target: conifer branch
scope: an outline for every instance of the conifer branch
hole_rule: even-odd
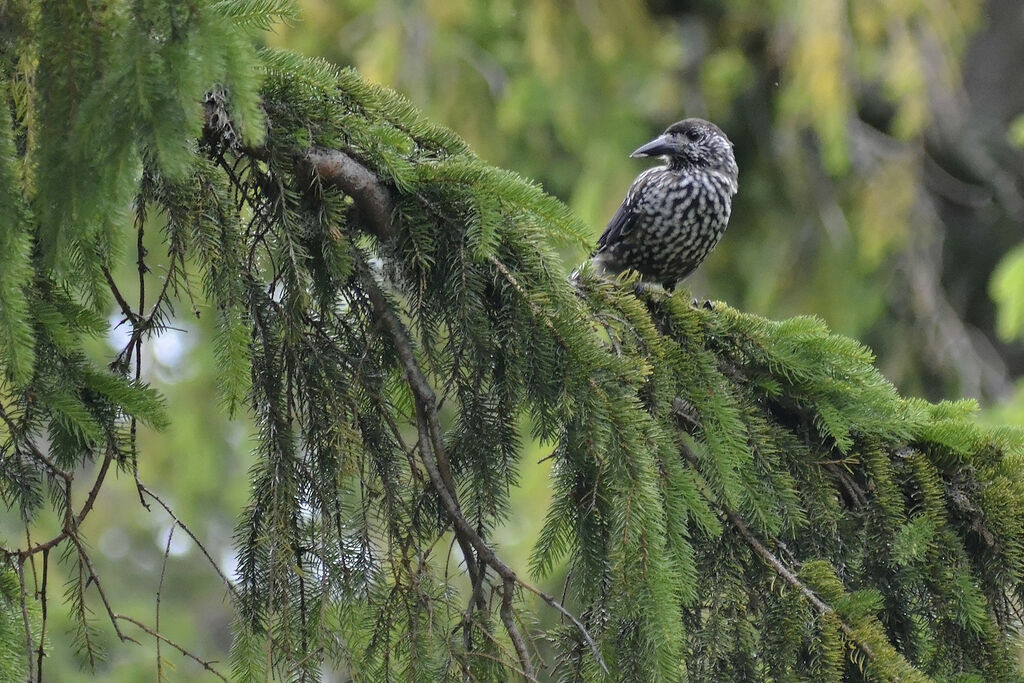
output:
[[[376,318],[383,323],[400,358],[406,378],[415,400],[420,443],[420,456],[438,496],[452,525],[464,556],[472,584],[473,599],[479,605],[483,601],[482,589],[486,565],[490,567],[506,582],[517,582],[516,574],[490,547],[467,520],[458,503],[455,486],[451,476],[437,409],[436,396],[415,357],[409,333],[388,302],[383,292],[367,268],[362,264],[363,285],[370,299]],[[513,641],[522,637],[513,621],[503,620]],[[522,659],[525,648],[517,648],[524,671],[533,671],[528,655]],[[485,566],[479,567],[474,560],[474,553],[477,560]]]
[[[62,530],[47,541],[13,552],[20,557],[28,557],[40,552],[45,552],[60,544],[64,540],[78,533],[78,528],[92,509],[104,480],[113,456],[109,452],[101,464],[99,472],[77,516],[71,511],[71,485],[73,477],[69,472],[67,478],[63,477],[65,484],[64,496],[66,500],[67,512]]]
[[[125,319],[135,325],[138,321],[139,316],[131,307],[120,290],[109,269],[104,264],[102,271],[109,288],[117,303]]]
[[[409,333],[391,306],[369,269],[363,264],[361,270],[361,282],[370,300],[375,317],[386,329],[402,363],[407,382],[415,397],[420,456],[428,475],[452,525],[464,556],[471,581],[474,601],[483,604],[482,586],[485,568],[476,566],[474,556],[486,567],[493,569],[503,581],[503,602],[510,591],[507,585],[518,585],[538,596],[572,622],[587,643],[595,660],[606,673],[608,668],[593,637],[582,623],[554,598],[525,583],[493,550],[466,519],[459,505],[444,446],[435,393],[416,360]],[[368,231],[382,241],[393,236],[393,201],[389,190],[374,173],[344,152],[315,146],[300,156],[301,162],[321,180],[334,185],[353,198]],[[503,615],[502,619],[519,655],[524,672],[532,675],[533,668],[521,634],[514,622]],[[491,263],[521,294],[525,292],[505,265],[492,258]],[[266,151],[261,149],[245,149],[253,158],[266,159]]]
[[[822,616],[837,612],[834,608],[821,599],[814,591],[803,582],[777,557],[761,543],[738,514],[723,503],[716,503],[713,497],[705,494],[706,499],[717,506],[753,551],[784,580],[792,587],[800,592],[812,607]],[[837,619],[840,631],[868,657],[873,657],[873,651],[842,618]],[[682,450],[683,457],[696,469],[699,465],[698,458],[685,446]],[[675,406],[678,415],[682,410],[678,398]]]
[[[121,642],[130,642],[138,644],[137,640],[123,633],[118,623],[118,616],[114,611],[92,562],[81,540],[77,534],[72,533],[67,536],[77,548],[80,563],[84,565],[89,574],[86,587],[90,583],[95,585],[117,636]]]
[[[496,572],[507,586],[509,582],[519,585],[541,597],[544,601],[572,621],[587,642],[594,657],[604,671],[608,669],[593,638],[584,625],[552,597],[523,582],[515,573],[489,546],[466,519],[459,507],[447,462],[434,391],[416,361],[408,332],[391,307],[372,274],[364,266],[362,282],[371,301],[375,316],[387,329],[403,364],[407,380],[415,396],[420,426],[420,453],[425,467],[453,525],[461,547],[464,541],[475,550],[477,558]],[[323,169],[322,179],[335,183],[355,200],[370,224],[370,231],[380,239],[392,235],[391,219],[392,205],[390,194],[376,176],[345,153],[320,149],[306,156],[319,175]],[[516,648],[525,672],[533,671],[525,646]],[[513,621],[502,618],[514,643],[522,637]],[[468,566],[473,553],[462,547]],[[502,274],[512,277],[506,267]],[[474,581],[474,592],[481,590]]]
[[[805,584],[756,538],[739,515],[723,505],[722,509],[725,515],[752,549],[782,578],[801,593],[820,615],[835,613],[835,609],[825,602],[810,588]],[[848,639],[870,658],[874,656],[871,647],[860,638],[853,629],[841,619],[837,620],[840,629]]]
[[[527,680],[536,683],[537,679],[526,643],[515,622],[512,606],[516,582],[514,577],[503,581],[502,592],[502,600],[500,610],[500,617],[512,641],[523,668],[522,673]]]
[[[937,441],[919,425],[943,419],[925,407],[905,404],[872,368],[870,354],[850,340],[831,334],[819,322],[801,318],[775,323],[724,308],[713,315],[688,310],[681,298],[654,293],[636,296],[625,288],[584,277],[573,283],[581,304],[566,316],[545,302],[558,301],[560,278],[551,279],[544,261],[518,251],[498,221],[540,210],[548,227],[563,227],[547,206],[539,210],[538,190],[509,183],[500,173],[452,150],[439,155],[398,150],[398,158],[376,154],[379,150],[366,142],[376,132],[359,130],[359,117],[367,112],[352,110],[353,117],[328,123],[321,140],[351,139],[344,151],[316,146],[270,128],[272,142],[264,148],[249,148],[217,135],[218,123],[209,120],[205,138],[235,188],[240,205],[248,203],[264,232],[245,232],[251,272],[266,265],[272,291],[280,278],[278,261],[291,257],[290,271],[310,276],[314,283],[326,274],[322,295],[328,305],[336,286],[359,317],[365,336],[381,340],[387,349],[377,370],[389,378],[394,357],[402,372],[401,409],[412,412],[418,441],[404,440],[389,406],[382,406],[383,432],[389,429],[408,460],[412,481],[429,479],[441,511],[462,551],[472,590],[462,621],[465,655],[490,656],[472,650],[478,613],[495,611],[484,595],[488,569],[498,576],[490,588],[500,592],[499,614],[521,666],[513,667],[507,643],[497,646],[508,669],[532,679],[531,639],[514,606],[516,586],[533,593],[562,614],[583,637],[602,669],[608,670],[588,629],[556,600],[523,582],[492,548],[480,525],[465,513],[488,491],[456,490],[448,460],[449,453],[485,459],[489,449],[462,449],[460,423],[447,443],[439,416],[449,389],[461,380],[434,376],[451,356],[458,373],[464,348],[479,352],[481,382],[492,381],[490,359],[506,360],[489,344],[461,340],[462,335],[473,337],[476,322],[493,337],[515,327],[522,309],[528,310],[531,337],[524,343],[535,373],[558,373],[600,395],[600,401],[580,404],[580,435],[597,440],[601,449],[580,450],[578,462],[567,462],[565,481],[556,482],[560,502],[553,509],[537,556],[545,569],[549,557],[564,555],[572,533],[592,540],[604,530],[572,530],[574,510],[589,516],[599,496],[615,490],[598,477],[591,486],[589,465],[606,452],[627,463],[642,460],[631,444],[660,442],[665,398],[671,398],[674,386],[693,388],[671,403],[678,427],[709,447],[708,489],[703,497],[692,488],[675,446],[629,475],[633,479],[658,466],[664,490],[646,492],[645,508],[657,507],[657,495],[665,506],[667,526],[651,530],[684,564],[694,561],[687,542],[677,542],[681,525],[693,523],[710,538],[720,533],[723,523],[788,585],[820,622],[828,622],[828,648],[846,642],[856,650],[854,661],[871,658],[883,669],[896,653],[873,631],[876,622],[865,623],[828,590],[829,583],[815,584],[811,564],[800,559],[816,549],[814,539],[809,540],[810,551],[798,542],[790,554],[783,531],[762,541],[736,512],[751,495],[758,529],[792,521],[795,530],[818,510],[805,510],[800,488],[825,473],[849,504],[836,501],[835,514],[853,513],[876,504],[873,471],[850,468],[844,460],[815,461],[810,457],[820,438],[844,451],[863,430],[881,435],[887,443],[905,442],[909,438]],[[410,294],[408,318],[404,303],[367,264],[358,246],[349,242],[341,267],[321,273],[319,261],[321,248],[338,246],[337,226],[351,227],[384,243],[380,253],[386,267],[395,264],[398,281],[421,289]],[[294,237],[291,219],[314,226],[308,263],[278,249],[277,239],[290,250]],[[673,578],[689,583],[680,593],[690,596],[704,587],[676,568],[641,577],[668,597]],[[777,404],[760,400],[765,392],[808,407],[814,423],[778,418]],[[653,671],[649,661],[634,659],[611,634],[606,646],[618,653],[616,663],[621,672]],[[891,414],[915,412],[913,426],[894,428],[881,424],[875,412],[850,406],[886,406]],[[537,393],[512,410],[520,410],[546,399],[559,387],[513,381],[511,387]],[[358,76],[347,75],[341,88],[357,100],[391,97],[364,90]],[[575,335],[575,329],[603,326],[609,341],[606,347],[589,345],[593,338]],[[420,143],[418,135],[389,117],[399,115],[391,110],[380,124]],[[642,607],[670,621],[673,609],[656,597]],[[817,467],[787,473],[783,458],[800,456]],[[614,434],[583,432],[609,415],[615,415]],[[659,667],[685,650],[673,641],[659,652]],[[224,156],[225,150],[251,162],[238,175]],[[293,111],[287,93],[277,101],[268,100],[268,111]],[[767,477],[764,489],[751,490],[749,466]],[[551,347],[568,350],[568,365],[580,372],[562,371],[563,358],[551,358]],[[643,369],[645,383],[638,396],[631,388],[636,367]],[[778,512],[758,499],[770,490],[778,495]],[[950,450],[967,454],[973,445],[967,435]],[[341,344],[332,352],[347,363],[352,351]],[[309,316],[307,322],[330,344],[332,337]],[[625,379],[624,393],[612,395],[604,389]],[[447,184],[433,195],[433,184],[448,181],[459,188],[449,195]],[[457,311],[449,318],[449,290],[455,290]],[[470,396],[483,385],[468,383],[458,388]],[[262,244],[268,261],[255,261],[253,255]],[[644,633],[637,642],[655,643],[652,633]],[[374,388],[362,385],[358,370],[352,381],[374,394]],[[890,507],[898,511],[900,491],[896,490]],[[390,261],[408,257],[408,270]],[[460,395],[459,417],[466,418],[465,404]],[[438,328],[443,331],[446,346],[438,346]],[[826,666],[842,667],[842,654]],[[581,664],[581,651],[573,647],[572,657]],[[523,345],[513,328],[508,338]],[[256,580],[245,590],[262,590]],[[610,501],[610,518],[616,512],[616,501]],[[482,637],[494,640],[494,633],[485,629]],[[602,377],[597,367],[608,370],[610,377]],[[464,673],[471,678],[473,669],[464,665]],[[822,504],[831,513],[832,498]],[[591,571],[591,578],[600,577],[600,568]],[[633,581],[626,570],[620,580]],[[324,193],[327,185],[341,192]],[[645,554],[649,538],[641,537]],[[938,488],[925,480],[920,487]],[[697,549],[713,557],[715,550]],[[300,337],[309,330],[294,328]],[[450,254],[455,263],[440,260]],[[323,74],[332,83],[336,74]],[[870,496],[863,482],[872,484]]]
[[[100,469],[83,505],[78,515],[74,520],[73,526],[75,530],[80,526],[93,507],[97,498],[99,491],[103,484],[113,458],[113,452],[108,452],[101,464]]]
[[[73,473],[65,471],[61,468],[37,448],[30,440],[26,440],[26,444],[30,455],[35,459],[42,463],[54,476],[63,480],[66,484],[70,484],[73,478]],[[12,441],[14,440],[17,429],[15,424],[3,407],[2,403],[0,403],[0,418],[6,425]]]
[[[176,525],[172,524],[168,533],[164,552],[162,557],[161,568],[155,600],[155,622],[154,626],[155,630],[159,632],[160,628],[160,616],[161,598],[169,555],[174,532]],[[161,649],[161,641],[158,637],[156,640],[156,659],[158,680],[163,679],[163,661]]]
[[[355,200],[367,226],[374,235],[383,241],[389,239],[393,235],[392,217],[393,203],[389,191],[374,173],[342,151],[313,146],[305,155],[303,161],[321,179],[333,184]]]
[[[41,585],[37,590],[36,595],[40,602],[41,611],[40,638],[37,648],[37,680],[42,680],[43,660],[45,653],[45,647],[47,616],[47,598],[48,592],[47,588],[49,571],[49,550],[42,552],[42,566],[41,570],[42,578]],[[33,561],[33,571],[35,571],[34,558]]]

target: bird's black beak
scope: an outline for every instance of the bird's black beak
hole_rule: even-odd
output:
[[[662,135],[635,150],[629,157],[633,158],[650,157],[666,155],[677,151],[677,145],[668,135]]]

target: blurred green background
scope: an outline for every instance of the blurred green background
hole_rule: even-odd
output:
[[[1024,12],[1018,0],[649,0],[380,0],[301,0],[302,19],[265,37],[267,43],[358,67],[366,77],[403,92],[435,120],[459,132],[485,160],[533,178],[579,213],[598,236],[636,174],[650,164],[627,155],[676,119],[697,115],[717,122],[735,143],[740,167],[740,190],[727,236],[702,269],[687,282],[695,297],[727,300],[733,306],[775,318],[810,313],[873,347],[883,370],[904,393],[932,398],[977,397],[985,420],[1024,423],[1024,83]],[[196,532],[225,573],[233,571],[232,529],[247,494],[251,433],[245,417],[231,421],[218,404],[209,315],[197,319],[183,301],[173,330],[146,346],[144,375],[166,395],[173,424],[166,432],[141,434],[139,475]],[[123,477],[106,485],[85,530],[116,610],[152,624],[171,520],[160,510],[142,510],[132,480]],[[222,583],[180,528],[173,535],[161,592],[160,630],[206,659],[224,660],[230,644],[231,611]],[[521,571],[547,504],[545,448],[538,444],[524,452],[522,487],[512,494],[516,513],[496,540]],[[116,645],[98,602],[94,607],[110,657],[98,670],[100,680],[151,681],[157,676],[153,640],[134,633],[144,645]],[[73,656],[56,575],[52,575],[46,676],[55,681],[93,680]],[[165,646],[171,681],[213,677]],[[97,361],[107,362],[124,341],[115,328],[108,339],[93,342]],[[159,230],[148,230],[154,264],[161,251]],[[587,256],[582,252],[566,254],[566,270]],[[130,282],[134,266],[126,256],[121,276]]]

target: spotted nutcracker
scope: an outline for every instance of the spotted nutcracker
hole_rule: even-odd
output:
[[[633,152],[630,157],[662,157],[665,164],[645,171],[636,178],[621,205],[598,240],[598,248],[591,260],[601,273],[612,275],[631,269],[640,273],[645,282],[658,283],[670,290],[699,266],[721,239],[730,217],[732,196],[738,191],[738,169],[731,142],[716,125],[698,118],[690,118],[671,125],[662,135]]]

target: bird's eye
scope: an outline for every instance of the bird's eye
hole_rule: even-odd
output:
[[[702,136],[699,130],[693,129],[689,129],[685,132],[685,136],[692,142],[696,142],[700,140]]]

